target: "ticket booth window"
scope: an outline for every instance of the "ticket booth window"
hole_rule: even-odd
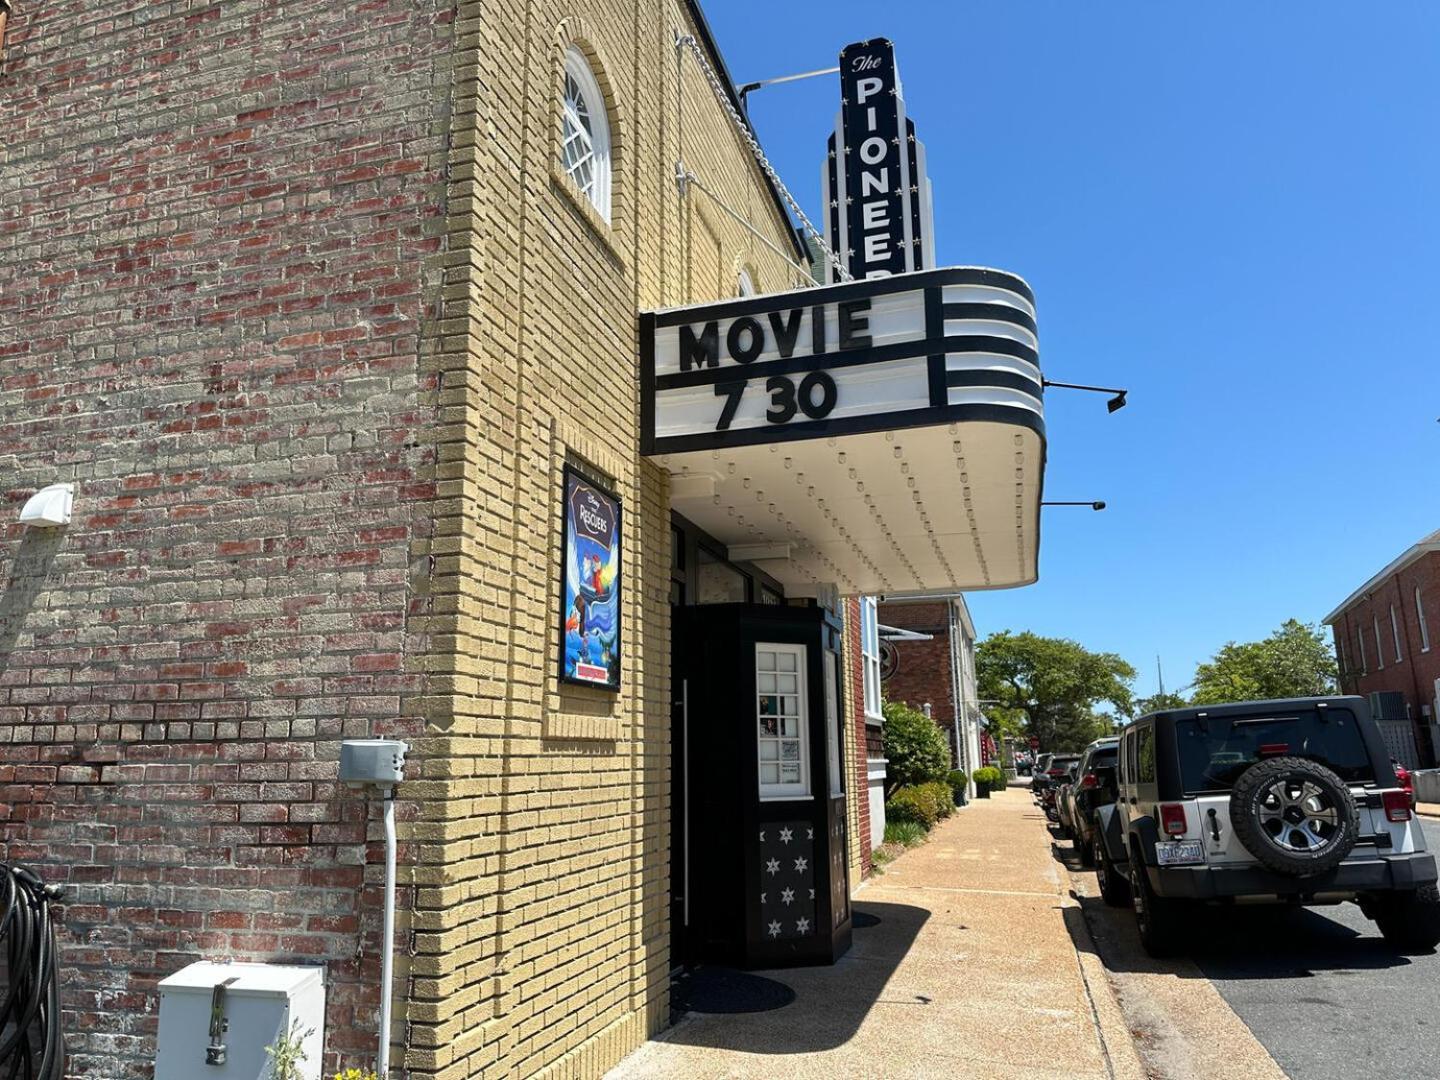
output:
[[[805,798],[810,794],[807,763],[806,740],[807,721],[805,695],[806,649],[802,646],[758,642],[756,646],[756,683],[760,793],[761,799],[782,799]]]
[[[701,546],[698,550],[698,568],[696,602],[702,604],[744,603],[747,599],[747,582],[745,576],[727,561]]]

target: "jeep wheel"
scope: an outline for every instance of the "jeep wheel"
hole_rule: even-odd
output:
[[[1346,784],[1331,770],[1315,762],[1290,756],[1261,761],[1241,774],[1231,789],[1230,815],[1237,838],[1268,870],[1293,875],[1312,875],[1333,869],[1351,852],[1359,833],[1358,811]]]
[[[1435,884],[1430,884],[1413,891],[1382,894],[1374,897],[1371,905],[1372,915],[1387,943],[1402,953],[1430,953],[1440,946],[1440,892]]]
[[[1150,887],[1144,865],[1133,851],[1130,860],[1130,895],[1141,943],[1147,955],[1158,958],[1172,956],[1179,946],[1180,914],[1178,901],[1158,898]]]
[[[1129,887],[1125,878],[1116,872],[1103,847],[1103,842],[1097,833],[1092,842],[1092,859],[1095,867],[1099,889],[1102,897],[1106,904],[1113,907],[1123,907],[1129,904]]]

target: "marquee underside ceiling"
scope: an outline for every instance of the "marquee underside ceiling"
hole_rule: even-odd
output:
[[[1039,516],[1045,450],[1042,436],[1030,428],[1003,422],[963,421],[936,426],[661,455],[657,460],[672,473],[672,508],[728,545],[732,559],[752,562],[784,583],[790,595],[813,595],[818,587],[832,583],[844,594],[898,595],[1014,587],[1032,583],[1038,578]]]

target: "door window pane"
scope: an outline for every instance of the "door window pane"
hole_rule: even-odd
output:
[[[760,644],[756,646],[756,712],[761,798],[807,798],[809,794],[806,724],[807,707],[804,683],[805,647],[800,645]]]

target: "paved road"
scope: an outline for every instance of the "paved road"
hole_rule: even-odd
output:
[[[1187,984],[1208,980],[1292,1080],[1348,1080],[1359,1075],[1440,1076],[1440,1014],[1435,1007],[1435,993],[1440,984],[1440,953],[1406,958],[1387,948],[1377,930],[1353,904],[1297,910],[1250,908],[1208,911],[1196,920],[1194,942],[1186,957],[1172,961],[1151,960],[1141,951],[1130,911],[1107,908],[1095,894],[1093,873],[1079,872],[1068,843],[1059,842],[1054,851],[1069,868],[1089,926],[1129,1014],[1146,1058],[1157,1074],[1173,1078],[1207,1075],[1194,1056],[1207,1040],[1187,1016]],[[1440,846],[1440,821],[1427,822],[1427,847]]]
[[[1440,953],[1402,958],[1386,947],[1376,927],[1352,904],[1293,912],[1256,912],[1261,918],[1232,918],[1224,941],[1194,953],[1193,959],[1293,1080],[1347,1080],[1360,1075],[1435,1076],[1440,1069],[1440,1016],[1435,1007],[1435,993],[1440,984]],[[1428,848],[1433,851],[1440,842],[1440,822],[1431,822],[1426,830]]]

